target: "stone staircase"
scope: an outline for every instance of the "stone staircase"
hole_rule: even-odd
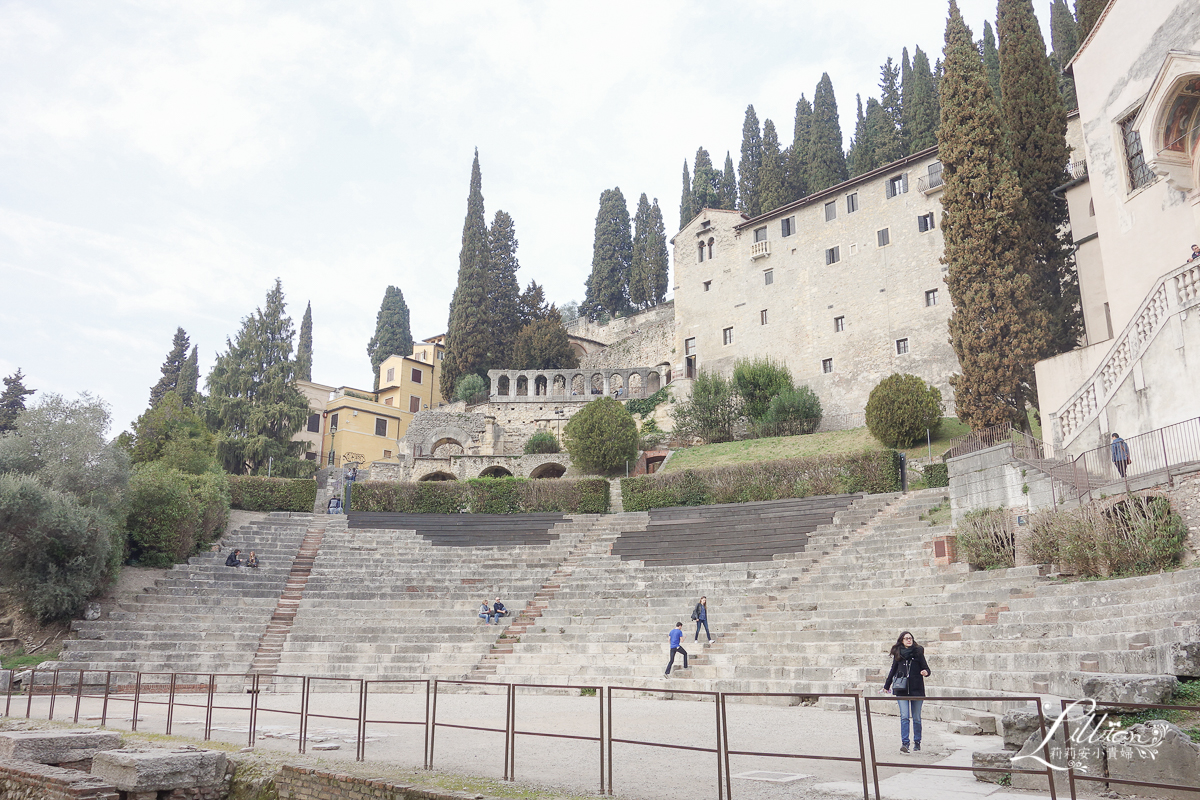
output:
[[[292,564],[286,584],[252,661],[249,672],[261,675],[274,675],[277,670],[285,642],[290,631],[325,532],[325,527],[316,527],[308,529]]]

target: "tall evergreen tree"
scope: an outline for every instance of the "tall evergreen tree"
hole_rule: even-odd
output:
[[[789,150],[789,160],[787,174],[790,200],[800,200],[810,192],[807,187],[808,169],[808,154],[813,110],[811,105],[802,93],[796,105],[793,140]]]
[[[990,21],[985,21],[983,27],[983,36],[981,50],[987,81],[993,93],[994,99],[997,106],[1001,101],[1000,62],[996,40]]]
[[[646,279],[647,304],[654,307],[664,302],[668,287],[669,263],[666,233],[661,209],[655,197],[650,208],[648,231],[645,248],[647,260]]]
[[[865,125],[868,139],[871,143],[871,155],[870,170],[891,162],[882,160],[881,152],[877,142],[882,142],[886,145],[883,149],[883,155],[891,154],[897,141],[896,133],[892,123],[891,116],[875,98],[868,98],[865,119]]]
[[[753,218],[762,212],[760,193],[760,176],[762,161],[762,141],[759,122],[753,105],[748,105],[745,113],[741,151],[741,156],[738,169],[739,208]]]
[[[313,348],[312,335],[312,323],[311,302],[308,302],[300,328],[297,349],[297,379],[311,381]]]
[[[1078,104],[1073,76],[1063,72],[1065,65],[1070,62],[1079,46],[1079,27],[1065,0],[1054,0],[1051,5],[1051,36],[1053,49],[1052,64],[1065,105],[1068,110],[1076,108]]]
[[[167,392],[174,390],[177,385],[181,368],[188,357],[190,342],[189,338],[183,328],[179,327],[174,335],[171,349],[160,369],[162,378],[152,387],[150,394],[150,407],[155,406]]]
[[[291,440],[307,419],[309,411],[307,400],[295,387],[296,363],[293,357],[293,339],[295,332],[291,318],[287,316],[281,282],[277,279],[263,306],[245,318],[235,340],[227,340],[227,351],[219,356],[208,378],[207,423],[218,434],[218,458],[226,471],[235,474],[266,474],[269,460],[274,460],[272,475],[296,476],[311,468],[299,460],[306,443]]]
[[[784,157],[780,150],[780,145],[775,125],[770,119],[765,119],[763,126],[762,163],[760,171],[760,206],[763,213],[784,206],[790,199],[787,190]]]
[[[870,136],[868,132],[866,116],[864,114],[861,95],[856,95],[857,103],[857,112],[854,138],[849,152],[848,161],[849,174],[852,178],[866,173],[874,169],[874,160]],[[869,98],[869,102],[876,102],[874,98]]]
[[[439,387],[443,397],[452,397],[458,378],[468,374],[477,374],[486,379],[485,367],[490,353],[488,322],[488,311],[490,255],[479,159],[476,149],[472,168],[466,216],[464,220],[457,285],[451,302],[446,341],[446,347]]]
[[[687,161],[685,158],[683,166],[682,183],[682,190],[679,215],[680,214],[679,230],[680,230],[691,221],[697,212],[692,194],[692,184]]]
[[[910,144],[911,136],[909,129],[909,108],[912,100],[911,93],[913,88],[912,73],[912,65],[907,48],[903,46],[900,71],[901,91],[900,137],[906,154],[913,151]]]
[[[915,51],[910,76],[911,92],[906,91],[904,111],[909,153],[914,153],[936,145],[940,113],[939,102],[927,54],[917,47]]]
[[[489,230],[489,252],[490,256],[488,286],[489,293],[488,324],[492,336],[487,369],[507,368],[519,329],[519,299],[520,289],[516,274],[519,269],[519,262],[516,253],[518,246],[513,218],[506,212],[498,209]]]
[[[533,322],[547,318],[555,308],[546,302],[544,288],[532,279],[519,298],[519,311],[522,330]]]
[[[890,122],[890,129],[880,128],[872,132],[875,162],[880,165],[889,163],[903,157],[907,152],[905,144],[901,137],[903,117],[902,99],[899,81],[900,70],[889,57],[881,68],[881,80],[879,85],[881,90],[880,103]]]
[[[736,210],[738,206],[738,193],[737,178],[730,153],[728,150],[720,183],[720,208],[727,210]]]
[[[828,73],[823,73],[814,93],[813,110],[807,157],[808,162],[807,189],[810,194],[817,192],[846,180],[848,175],[834,89]]]
[[[615,316],[623,313],[629,309],[628,291],[630,262],[632,257],[632,241],[630,231],[630,218],[624,196],[618,187],[602,191],[595,229],[592,268],[587,285],[587,294],[584,307],[590,318],[595,319],[603,313]]]
[[[1108,0],[1075,0],[1075,16],[1078,22],[1078,37],[1080,44],[1086,39],[1107,5]]]
[[[542,318],[535,320],[520,330],[515,343],[512,368],[523,370],[540,370],[573,369],[579,366],[578,356],[571,347],[568,333],[565,328],[560,313],[551,307],[552,311]]]
[[[953,306],[949,327],[951,341],[962,371],[951,378],[958,416],[973,428],[1011,422],[1027,429],[1026,405],[1033,397],[1033,367],[1042,352],[1042,333],[1049,320],[1034,298],[1030,256],[1025,245],[1021,220],[1026,213],[1019,183],[1008,158],[999,115],[985,73],[982,59],[955,1],[951,0],[945,36],[945,73],[941,81],[941,119],[939,142],[945,188],[941,197],[946,279]]]
[[[3,378],[4,390],[0,397],[0,433],[14,430],[17,417],[26,407],[24,401],[25,397],[34,394],[36,390],[26,388],[23,382],[25,377],[19,367],[16,372]]]
[[[1023,221],[1026,240],[1034,260],[1034,286],[1039,304],[1047,312],[1050,322],[1044,356],[1054,355],[1076,347],[1082,328],[1078,280],[1073,261],[1071,243],[1065,232],[1069,222],[1066,199],[1053,191],[1068,181],[1069,150],[1066,143],[1066,113],[1031,0],[998,0],[998,16],[1002,96],[1001,111],[1013,167],[1025,198],[1027,213]]]
[[[692,198],[695,214],[705,208],[719,208],[721,203],[721,174],[715,170],[708,152],[701,146],[696,152],[693,164]]]
[[[395,286],[387,286],[377,316],[375,333],[368,343],[366,350],[370,360],[374,377],[374,387],[377,391],[380,385],[379,370],[382,363],[392,355],[406,356],[412,354],[414,344],[410,324],[410,311],[399,288]]]
[[[193,345],[190,356],[185,362],[181,368],[176,390],[183,405],[189,408],[197,407],[198,397],[199,372],[198,359],[198,347]]]
[[[632,257],[630,266],[628,295],[631,305],[638,310],[649,306],[648,297],[649,292],[648,279],[649,262],[647,249],[650,233],[650,202],[644,191],[640,196],[638,206],[633,219]]]

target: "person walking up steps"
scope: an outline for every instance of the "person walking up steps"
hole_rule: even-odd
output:
[[[683,626],[682,622],[677,622],[675,628],[671,630],[669,636],[671,649],[669,662],[663,675],[663,679],[667,679],[671,671],[677,653],[682,654],[683,658],[683,668],[688,669],[688,653],[681,645],[683,630]]]
[[[698,641],[699,634],[702,624],[709,644],[715,643],[708,628],[706,597],[702,596],[693,611],[691,619],[696,622],[696,632],[694,641]]]
[[[913,740],[913,752],[921,751],[922,732],[921,711],[925,695],[923,679],[931,674],[922,649],[910,632],[904,630],[890,650],[892,663],[882,691],[894,693],[898,701],[901,719],[902,753],[909,753],[909,730],[911,717]]]

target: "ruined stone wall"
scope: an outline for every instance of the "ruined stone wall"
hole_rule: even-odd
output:
[[[671,364],[675,340],[675,317],[671,314],[643,323],[628,331],[627,335],[614,341],[606,348],[597,352],[588,354],[581,358],[580,365],[582,369],[593,368],[609,368],[618,369],[646,365],[652,366],[663,365],[663,371]]]
[[[28,761],[8,760],[0,763],[0,796],[6,800],[120,800],[116,787],[87,773]]]
[[[344,773],[288,765],[284,765],[274,780],[279,797],[291,800],[456,800],[475,795],[424,788],[377,778],[363,778]]]
[[[655,307],[631,316],[613,319],[603,325],[582,317],[564,324],[569,335],[582,338],[609,345],[630,336],[633,331],[664,322],[674,322],[674,301],[669,301]]]

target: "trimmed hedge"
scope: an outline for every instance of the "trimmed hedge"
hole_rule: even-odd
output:
[[[480,478],[464,481],[434,481],[409,483],[366,481],[353,483],[350,511],[409,513],[456,513],[465,509],[473,513],[506,514],[549,512],[575,514],[607,512],[609,500],[609,483],[602,479],[564,480],[559,479]]]
[[[923,467],[923,476],[927,488],[937,488],[949,486],[948,467],[947,463],[935,463]]]
[[[880,493],[900,491],[899,452],[886,450],[755,463],[726,467],[626,478],[622,480],[623,507],[627,511],[641,511],[664,507],[748,502],[847,493]]]
[[[252,511],[281,511],[312,512],[316,501],[317,484],[315,479],[270,478],[261,476],[230,475],[229,480],[232,509]]]

